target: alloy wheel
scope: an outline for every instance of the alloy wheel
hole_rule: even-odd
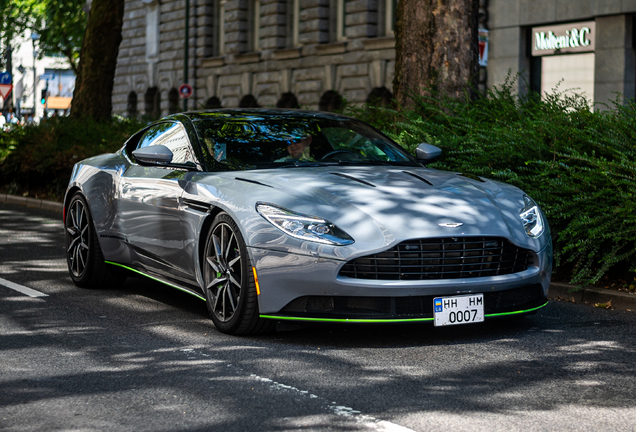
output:
[[[222,322],[227,322],[232,319],[238,308],[241,295],[243,278],[242,269],[242,259],[240,250],[239,241],[233,229],[226,223],[220,223],[214,227],[208,242],[206,261],[209,267],[208,272],[210,282],[206,285],[212,301],[211,309],[218,320]]]
[[[88,264],[89,252],[89,234],[90,228],[89,221],[85,206],[81,200],[77,199],[71,203],[69,211],[67,215],[66,226],[68,244],[67,253],[69,264],[69,268],[75,277],[80,277],[84,272]]]

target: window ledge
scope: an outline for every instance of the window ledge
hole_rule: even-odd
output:
[[[281,60],[286,59],[299,58],[301,49],[300,47],[293,47],[295,48],[283,49],[277,50],[272,52],[274,60]]]
[[[225,63],[225,56],[220,56],[216,57],[212,57],[204,58],[202,60],[202,66],[205,67],[216,67],[223,66]]]
[[[259,61],[260,59],[260,52],[250,52],[252,53],[248,53],[240,54],[236,55],[235,58],[236,63],[242,64],[249,63],[254,63]]]
[[[365,50],[371,50],[390,49],[388,48],[395,49],[395,36],[388,36],[386,37],[382,37],[366,39],[363,42]]]
[[[326,44],[320,44],[316,46],[316,51],[318,55],[324,55],[337,54],[346,52],[347,44],[346,40],[341,42],[338,42]]]

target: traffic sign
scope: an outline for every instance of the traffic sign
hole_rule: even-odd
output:
[[[187,99],[191,97],[193,93],[193,87],[188,84],[184,84],[180,86],[179,91],[181,98]]]
[[[8,95],[11,93],[13,86],[12,84],[0,84],[0,96],[5,100],[6,100]]]
[[[12,77],[10,73],[8,72],[2,72],[4,73],[0,73],[0,84],[11,84],[12,80]]]

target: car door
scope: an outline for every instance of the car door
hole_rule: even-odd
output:
[[[195,279],[193,261],[184,247],[185,233],[181,218],[180,199],[187,184],[194,173],[186,164],[197,166],[198,162],[186,131],[181,123],[168,121],[149,127],[138,142],[125,150],[132,164],[122,173],[120,189],[120,226],[131,248],[131,260],[136,267],[180,282],[193,283]],[[143,165],[136,161],[132,153],[135,149],[162,144],[173,152],[172,166],[153,166]]]

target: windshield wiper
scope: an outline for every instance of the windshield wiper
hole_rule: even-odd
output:
[[[332,162],[304,161],[302,162],[295,162],[285,165],[277,167],[278,168],[285,168],[306,167],[310,167],[331,166],[335,166],[339,165],[338,162]]]
[[[339,160],[337,165],[362,165],[383,166],[395,166],[391,164],[386,162],[378,161],[367,161]]]

